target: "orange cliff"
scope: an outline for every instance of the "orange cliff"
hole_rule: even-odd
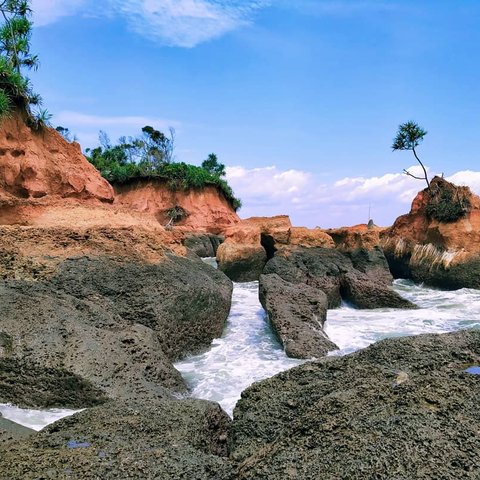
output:
[[[179,231],[196,231],[218,233],[240,220],[221,192],[212,186],[204,189],[172,192],[162,180],[138,180],[116,187],[116,191],[85,158],[78,143],[69,143],[54,129],[44,128],[37,132],[30,130],[19,113],[11,118],[4,120],[0,127],[0,225],[19,225],[55,228],[90,228],[107,227],[118,228],[141,227],[152,230],[162,229],[168,223],[167,210],[180,206],[186,211],[188,217],[177,224]]]
[[[79,255],[111,255],[156,262],[168,251],[185,254],[184,240],[192,233],[218,233],[240,220],[220,192],[214,187],[198,190],[172,192],[162,181],[137,181],[117,188],[117,197],[113,188],[86,159],[77,143],[69,143],[55,130],[48,128],[35,132],[25,125],[20,114],[1,122],[0,129],[0,250],[2,254],[0,261],[0,276],[14,276],[32,268],[36,271],[49,271],[52,262],[46,260],[50,257],[58,258]],[[165,211],[180,205],[188,214],[186,219],[172,229],[164,228],[168,220]]]
[[[217,234],[223,233],[225,229],[241,221],[238,216],[219,189],[214,186],[208,186],[201,189],[191,189],[187,191],[169,189],[166,181],[159,179],[137,179],[123,184],[115,185],[115,198],[114,205],[133,211],[139,212],[153,216],[161,225],[167,225],[169,221],[168,210],[175,207],[181,207],[186,213],[186,217],[176,222],[175,225],[187,230]]]

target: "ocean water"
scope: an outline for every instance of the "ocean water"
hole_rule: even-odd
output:
[[[409,310],[390,309],[358,310],[344,304],[341,308],[329,311],[325,328],[326,333],[341,348],[334,355],[348,354],[385,338],[431,333],[444,333],[466,328],[480,328],[480,290],[464,289],[453,291],[444,291],[415,284],[407,280],[395,280],[394,289],[403,296],[419,306],[419,309]]]
[[[174,365],[182,374],[190,388],[193,397],[219,402],[226,412],[232,415],[233,409],[243,390],[253,383],[302,363],[302,361],[288,358],[273,333],[258,299],[258,282],[234,284],[232,309],[222,337],[213,341],[211,348],[205,353],[188,358]],[[336,355],[348,354],[384,338],[429,333],[443,333],[464,328],[480,328],[480,291],[465,289],[447,292],[421,286],[405,280],[398,280],[394,282],[395,290],[419,306],[416,310],[381,309],[371,310],[357,310],[345,304],[339,309],[329,310],[325,329],[331,339],[339,346],[340,350],[330,353]]]

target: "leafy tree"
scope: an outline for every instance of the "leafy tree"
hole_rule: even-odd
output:
[[[200,189],[210,185],[217,187],[236,211],[241,207],[241,201],[235,197],[231,188],[225,180],[220,178],[224,173],[224,166],[218,163],[217,157],[213,154],[215,162],[210,166],[215,167],[211,172],[204,168],[183,163],[173,162],[174,132],[170,129],[170,136],[165,135],[152,127],[147,126],[142,129],[142,135],[134,138],[121,137],[116,145],[113,145],[105,132],[100,132],[99,137],[100,146],[85,151],[87,159],[98,169],[104,178],[114,183],[121,183],[140,178],[160,178],[165,180],[170,189],[175,190]]]
[[[416,179],[425,180],[427,184],[427,187],[430,191],[430,183],[425,166],[423,164],[416,153],[416,149],[423,140],[427,132],[416,123],[412,121],[410,121],[400,125],[392,146],[393,151],[402,150],[411,150],[413,153],[416,159],[422,168],[424,173],[424,177],[418,177],[403,169],[404,173]]]
[[[41,105],[41,97],[32,91],[29,79],[21,72],[25,69],[37,69],[39,64],[37,56],[30,53],[30,43],[32,22],[30,21],[31,13],[28,0],[0,0],[0,116],[8,116],[13,109],[18,108],[25,113],[31,126],[38,128],[49,123],[51,115],[44,109],[33,113],[30,106]]]
[[[207,159],[202,162],[201,167],[207,171],[211,174],[219,177],[223,177],[226,175],[225,166],[224,164],[218,162],[218,158],[216,154],[212,153],[208,155]]]

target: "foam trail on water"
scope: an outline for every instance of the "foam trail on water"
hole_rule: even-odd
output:
[[[325,331],[329,336],[340,348],[334,355],[347,354],[367,346],[379,340],[386,338],[429,333],[444,333],[465,328],[480,328],[480,291],[468,289],[463,289],[455,291],[443,291],[418,285],[406,280],[395,280],[394,289],[400,294],[418,305],[420,309],[410,310],[388,309],[358,310],[345,305],[338,309],[328,311],[328,319],[325,325]]]
[[[253,383],[300,364],[302,361],[288,358],[273,333],[258,298],[258,281],[247,283],[234,283],[231,311],[222,337],[213,341],[211,348],[205,353],[185,359],[174,366],[182,373],[191,390],[192,396],[219,402],[225,411],[230,415],[243,390]]]
[[[52,409],[48,410],[40,410],[24,409],[8,404],[0,404],[0,411],[5,418],[19,424],[37,431],[39,431],[48,425],[60,419],[74,414],[83,410]]]

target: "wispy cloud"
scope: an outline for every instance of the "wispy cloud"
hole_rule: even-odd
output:
[[[45,26],[56,22],[61,19],[75,14],[80,11],[85,11],[89,6],[90,0],[32,0],[31,7],[34,13],[34,20],[35,26]]]
[[[55,22],[64,17],[72,15],[88,15],[121,16],[134,32],[165,45],[190,48],[250,24],[255,13],[270,4],[272,0],[105,0],[101,13],[93,8],[96,4],[91,0],[33,0],[34,19],[36,26],[44,26]]]

